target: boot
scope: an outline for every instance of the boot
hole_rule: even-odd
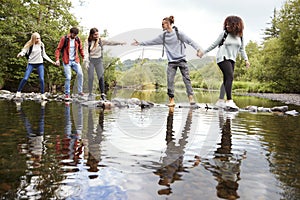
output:
[[[194,100],[193,95],[189,95],[188,99],[189,98],[190,105],[195,105],[196,103]]]
[[[171,98],[170,96],[169,100],[169,104],[166,104],[170,107],[176,106],[175,105],[174,97]]]

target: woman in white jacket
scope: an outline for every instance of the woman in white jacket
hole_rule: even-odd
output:
[[[85,41],[84,50],[85,59],[84,62],[85,67],[88,68],[88,86],[89,94],[88,98],[89,100],[93,100],[93,87],[94,75],[94,71],[96,71],[98,79],[99,89],[101,94],[101,98],[102,100],[106,100],[105,88],[104,79],[103,55],[103,46],[108,45],[106,46],[123,45],[127,43],[123,42],[109,41],[101,38],[99,32],[97,28],[91,28],[90,31],[88,39]]]
[[[17,56],[17,57],[26,56],[28,59],[28,64],[25,73],[24,77],[21,81],[18,87],[16,95],[16,98],[21,98],[21,91],[26,83],[33,69],[36,68],[39,76],[40,86],[41,96],[42,100],[46,100],[47,99],[44,93],[44,70],[43,59],[45,59],[55,65],[55,62],[51,60],[48,56],[45,51],[45,46],[42,42],[39,33],[36,32],[31,35],[31,39],[26,43],[22,50]]]
[[[217,53],[216,59],[217,63],[223,74],[223,82],[221,86],[219,99],[216,105],[219,107],[225,108],[226,107],[234,109],[238,109],[238,108],[232,99],[232,85],[234,74],[234,67],[236,60],[237,55],[239,52],[245,61],[246,67],[249,67],[250,65],[245,49],[243,38],[243,31],[244,27],[243,22],[241,18],[237,16],[228,16],[224,22],[224,30],[219,36],[215,42],[202,53],[201,53],[200,57],[212,50],[218,46],[220,47]],[[226,92],[227,102],[223,99]]]

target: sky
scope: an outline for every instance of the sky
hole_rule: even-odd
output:
[[[122,0],[83,0],[82,4],[77,0],[71,0],[73,4],[73,8],[71,11],[77,18],[86,31],[93,27],[97,27],[101,33],[106,28],[111,38],[122,33],[138,29],[149,28],[153,28],[160,29],[162,19],[171,15],[175,16],[175,25],[187,35],[205,49],[212,43],[213,43],[222,31],[224,19],[229,15],[238,15],[243,19],[245,28],[244,31],[244,41],[249,42],[250,40],[256,42],[261,43],[263,36],[263,31],[271,21],[274,9],[280,10],[286,0]],[[130,44],[133,40],[131,41],[124,41]]]

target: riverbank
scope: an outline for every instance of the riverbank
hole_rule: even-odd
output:
[[[271,100],[280,101],[286,104],[293,104],[299,106],[300,106],[300,94],[293,94],[281,93],[277,94],[273,93],[244,93],[239,95],[248,96],[252,96],[257,97],[270,99]]]

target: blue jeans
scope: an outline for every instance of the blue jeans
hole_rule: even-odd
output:
[[[33,68],[37,68],[37,71],[39,76],[40,86],[41,94],[45,93],[44,92],[44,67],[43,63],[39,64],[32,64],[28,63],[25,73],[24,77],[21,81],[18,87],[18,90],[16,91],[20,92],[23,88],[29,78],[31,73],[32,73]]]
[[[77,86],[78,92],[79,93],[83,92],[82,91],[83,85],[83,74],[82,69],[79,63],[77,63],[74,61],[69,61],[69,63],[67,64],[63,64],[64,68],[65,78],[66,76],[65,85],[65,94],[70,94],[70,84],[72,73],[71,74],[71,69],[75,71],[77,75],[78,87]]]

